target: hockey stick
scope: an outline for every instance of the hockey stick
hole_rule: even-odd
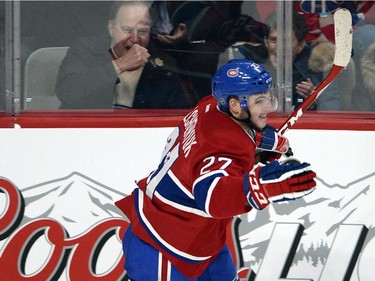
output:
[[[317,99],[321,94],[336,78],[346,67],[350,61],[352,48],[352,21],[350,12],[346,9],[339,9],[334,14],[335,43],[336,48],[335,55],[332,68],[328,74],[308,97],[303,102],[288,118],[278,130],[278,135],[284,135],[297,121],[303,114]]]

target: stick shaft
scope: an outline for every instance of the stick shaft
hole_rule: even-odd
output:
[[[288,118],[279,129],[278,132],[280,135],[284,135],[288,129],[290,129],[305,112],[317,99],[320,95],[336,78],[341,72],[344,68],[344,67],[336,65],[333,65],[333,66],[329,73],[325,78],[315,89],[303,102]]]
[[[352,41],[352,24],[351,15],[349,11],[345,9],[342,9],[335,12],[334,16],[335,34],[335,43],[336,47],[333,65],[328,75],[324,78],[310,95],[303,102],[288,118],[278,130],[278,134],[283,135],[292,127],[303,114],[317,99],[320,95],[337,77],[346,67],[351,59]]]

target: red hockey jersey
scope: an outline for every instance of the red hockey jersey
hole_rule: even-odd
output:
[[[254,142],[248,133],[226,114],[218,110],[216,100],[212,97],[207,97],[200,102],[181,122],[168,138],[159,167],[147,177],[138,182],[138,188],[130,195],[115,203],[127,216],[130,220],[134,234],[160,251],[186,276],[192,278],[199,276],[216,256],[224,245],[226,239],[225,235],[226,227],[231,221],[233,216],[250,211],[251,207],[247,203],[246,196],[243,185],[248,173],[253,167],[256,147]]]

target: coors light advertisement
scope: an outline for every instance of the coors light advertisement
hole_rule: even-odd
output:
[[[0,281],[17,280],[129,280],[123,267],[121,240],[129,223],[113,203],[131,192],[135,181],[149,172],[150,167],[156,165],[169,130],[149,129],[129,129],[108,132],[100,129],[83,132],[64,130],[55,133],[55,138],[60,140],[59,149],[46,142],[41,141],[35,132],[24,131],[20,140],[19,133],[7,138],[0,162]],[[372,155],[364,155],[361,148],[375,146],[375,133],[337,131],[333,132],[297,130],[290,135],[294,153],[309,161],[318,175],[316,190],[303,199],[272,205],[261,211],[253,211],[234,218],[227,230],[227,242],[233,255],[241,280],[271,281],[284,280],[345,281],[374,281],[373,273],[375,245],[374,230],[375,214],[375,165]],[[155,145],[144,146],[142,142],[147,131],[148,140],[153,139]],[[19,144],[27,141],[29,149],[19,150]],[[347,142],[355,143],[348,152]],[[57,173],[64,174],[59,177],[53,177]],[[326,143],[328,136],[333,143]],[[89,146],[92,154],[86,153]],[[91,165],[86,165],[89,157]]]

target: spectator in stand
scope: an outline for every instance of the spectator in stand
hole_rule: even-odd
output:
[[[353,109],[352,100],[352,95],[356,96],[356,90],[353,89],[357,83],[362,83],[361,59],[365,51],[371,43],[375,41],[375,1],[295,1],[295,10],[303,14],[307,22],[309,31],[305,39],[313,46],[323,43],[326,47],[328,42],[335,43],[334,38],[334,32],[333,15],[336,10],[342,8],[348,9],[352,13],[353,35],[353,54],[352,59],[348,66],[331,85],[329,89],[337,88],[338,94],[336,93],[340,101],[339,105],[328,109],[341,110],[349,110]],[[326,92],[319,99],[323,99],[327,97]]]
[[[256,21],[251,17],[241,13],[241,8],[244,1],[155,1],[154,4],[155,21],[152,29],[153,37],[161,49],[167,49],[177,60],[183,79],[183,84],[187,92],[190,92],[191,101],[195,103],[205,96],[211,95],[211,77],[216,72],[220,54],[224,52],[229,45],[233,43],[244,39],[262,41],[265,34],[265,25]]]
[[[292,75],[293,83],[292,87],[293,95],[293,106],[296,107],[302,103],[304,99],[308,97],[312,92],[317,84],[322,80],[322,73],[315,73],[309,70],[308,65],[308,61],[311,51],[310,47],[306,43],[305,38],[307,31],[307,27],[304,18],[297,13],[293,13],[293,37],[292,48],[293,70]],[[277,13],[275,11],[269,15],[266,22],[269,26],[269,31],[267,36],[265,39],[265,44],[268,51],[268,57],[265,62],[261,62],[268,72],[270,72],[271,76],[276,78],[277,60],[277,37],[279,36],[277,30]]]
[[[375,95],[373,84],[374,80],[368,79],[375,77],[370,73],[374,73],[375,69],[374,48],[375,38],[375,25],[371,24],[367,24],[362,26],[353,33],[353,58],[355,65],[356,72],[355,81],[356,82],[352,92],[353,100],[353,110],[368,111],[375,111],[374,95]]]
[[[328,42],[312,48],[306,42],[307,26],[304,17],[300,14],[294,11],[293,16],[293,39],[292,48],[293,70],[293,107],[299,106],[304,99],[308,97],[328,72],[332,65],[335,51],[333,43]],[[323,111],[344,110],[344,104],[351,104],[351,100],[346,102],[346,99],[351,98],[351,89],[349,86],[347,91],[342,86],[340,82],[336,81],[325,89],[324,95],[321,95],[314,105],[309,108],[319,111]],[[262,64],[268,69],[272,66],[274,70],[269,70],[276,78],[276,44],[275,40],[277,36],[276,13],[272,13],[267,20],[270,28],[269,34],[264,43],[268,49],[269,57],[268,61]],[[350,76],[343,75],[341,81],[345,82],[350,81]]]
[[[181,87],[181,81],[178,75],[172,71],[176,67],[173,59],[160,52],[149,43],[151,26],[150,7],[149,3],[142,1],[116,1],[111,8],[107,32],[103,31],[90,38],[82,38],[75,44],[71,46],[61,66],[56,85],[56,93],[62,104],[61,109],[99,109],[122,108],[186,108],[190,106],[187,102]]]
[[[317,110],[323,111],[324,110],[334,111],[345,110],[351,110],[352,106],[352,90],[355,84],[355,67],[353,61],[351,60],[348,65],[332,83],[325,89],[323,94],[317,99]],[[312,49],[311,55],[308,61],[308,66],[310,70],[314,72],[323,73],[323,78],[327,75],[332,67],[335,54],[335,46],[332,42],[321,42],[314,46]]]

